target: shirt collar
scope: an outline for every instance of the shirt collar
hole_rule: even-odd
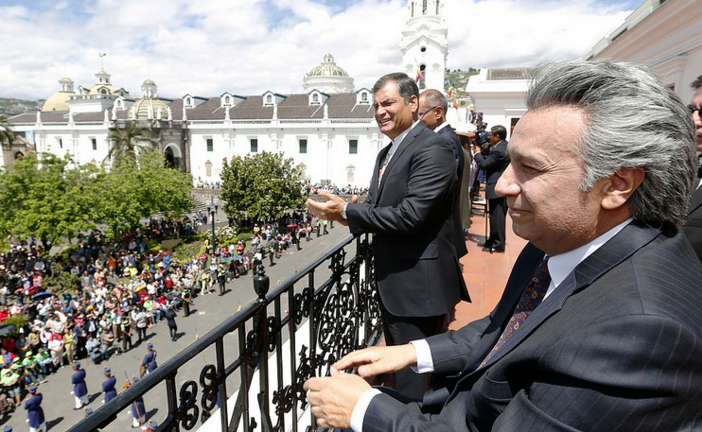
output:
[[[552,283],[546,295],[547,296],[556,288],[560,285],[563,281],[575,268],[579,264],[617,234],[634,219],[629,218],[590,242],[582,246],[570,251],[550,257],[548,264],[549,272],[552,279]]]
[[[417,120],[408,128],[397,136],[393,141],[393,147],[397,148],[406,137],[409,133],[420,121],[421,120]]]
[[[440,130],[446,127],[448,127],[452,130],[448,121],[446,121],[434,129],[434,131],[438,133]]]

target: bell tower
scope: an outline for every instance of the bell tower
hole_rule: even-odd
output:
[[[408,18],[402,30],[402,38],[400,44],[403,60],[401,69],[409,76],[415,78],[422,75],[417,84],[421,91],[425,89],[436,89],[445,93],[445,71],[448,52],[448,29],[444,17],[444,7],[446,0],[408,0]]]

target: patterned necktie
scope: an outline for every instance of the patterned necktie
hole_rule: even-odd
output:
[[[378,188],[379,186],[381,181],[385,170],[394,152],[394,145],[392,146],[388,152],[380,169],[379,168],[378,183]]]
[[[489,353],[480,365],[479,368],[484,366],[501,348],[505,343],[519,328],[533,311],[542,301],[551,282],[551,277],[549,273],[547,264],[549,258],[545,257],[540,264],[531,280],[525,289],[511,318],[495,346]]]

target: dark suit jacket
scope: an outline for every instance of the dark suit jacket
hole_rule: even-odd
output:
[[[376,278],[380,295],[384,305],[391,314],[402,317],[436,316],[447,313],[462,297],[467,299],[467,291],[457,262],[453,239],[452,195],[457,179],[453,154],[449,143],[419,122],[407,135],[391,159],[378,186],[378,171],[390,147],[380,150],[366,201],[361,204],[347,204],[347,217],[350,231],[355,234],[366,232],[375,233],[373,240]]]
[[[373,398],[364,418],[364,432],[385,431],[609,431],[689,431],[702,429],[702,266],[687,241],[680,232],[664,233],[634,222],[582,262],[535,311],[483,368],[475,370],[498,339],[526,285],[544,254],[529,243],[515,264],[501,301],[490,315],[457,331],[429,338],[436,375],[449,376],[448,385],[425,397],[425,401],[443,393],[444,405],[436,415],[423,412],[417,404],[404,405],[384,393]]]
[[[465,160],[462,147],[456,134],[449,124],[435,132],[445,138],[451,143],[452,149],[456,163],[457,175],[457,182],[454,189],[453,200],[453,208],[452,213],[454,228],[454,245],[459,259],[468,253],[467,251],[461,216],[461,190]]]
[[[503,140],[495,145],[490,151],[489,155],[485,157],[482,153],[478,153],[473,157],[479,168],[485,170],[486,174],[486,198],[489,199],[501,198],[495,193],[495,186],[501,175],[510,163],[510,160],[507,151],[508,142]]]
[[[683,230],[699,259],[702,260],[702,187],[695,190],[691,196],[688,214],[683,226]]]

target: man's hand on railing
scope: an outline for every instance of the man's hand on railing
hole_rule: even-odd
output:
[[[352,352],[342,358],[334,364],[331,368],[338,371],[350,369],[356,370],[361,377],[366,378],[388,373],[396,372],[416,365],[417,361],[416,350],[412,344],[391,346],[377,347],[368,348]]]
[[[304,385],[304,389],[308,392],[307,399],[311,405],[311,410],[317,421],[318,426],[325,428],[333,428],[350,429],[351,416],[358,401],[365,392],[371,389],[370,385],[357,375],[349,373],[344,373],[332,367],[331,376],[320,378],[309,378]]]

